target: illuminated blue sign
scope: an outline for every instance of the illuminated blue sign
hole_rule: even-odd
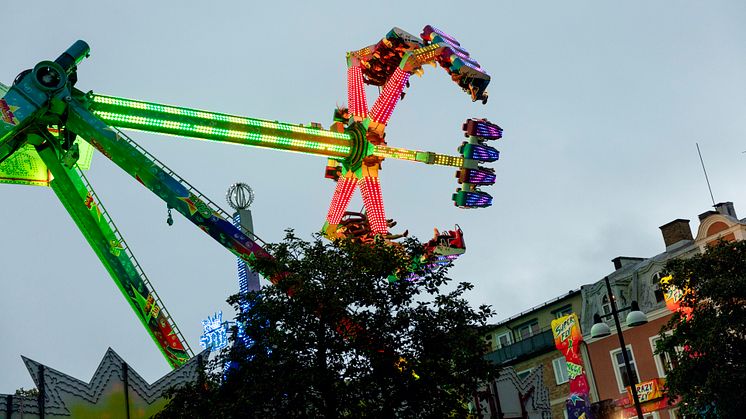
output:
[[[212,351],[225,348],[228,344],[228,338],[227,334],[228,324],[222,320],[222,311],[218,311],[214,316],[208,316],[207,320],[202,320],[203,332],[202,336],[200,338],[200,344],[204,349],[208,349]]]

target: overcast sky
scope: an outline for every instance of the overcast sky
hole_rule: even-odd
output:
[[[424,78],[413,77],[406,97],[393,114],[386,137],[390,145],[450,153],[462,142],[461,124],[468,117],[485,117],[504,127],[500,161],[494,164],[499,181],[487,191],[495,197],[489,209],[459,210],[449,200],[456,187],[454,169],[387,160],[381,177],[387,215],[421,239],[430,239],[433,227],[448,228],[458,223],[465,232],[468,250],[452,271],[452,277],[477,285],[469,297],[474,304],[492,304],[499,320],[600,278],[612,270],[611,259],[619,255],[649,257],[665,250],[658,227],[676,218],[690,218],[696,234],[697,215],[712,206],[694,143],[700,143],[716,201],[733,201],[742,218],[746,213],[746,117],[746,3],[740,1],[516,2],[340,2],[331,7],[327,2],[162,1],[4,2],[0,18],[5,36],[0,61],[0,81],[9,84],[18,73],[44,59],[54,59],[78,38],[89,42],[92,56],[79,66],[79,88],[100,93],[294,123],[320,122],[328,127],[334,106],[346,103],[345,52],[375,43],[395,25],[416,35],[429,23],[454,36],[492,76],[489,104],[473,103],[440,68],[425,67]],[[110,346],[150,382],[167,372],[169,367],[50,188],[0,185],[0,266],[0,394],[33,386],[19,355],[26,356],[87,381]],[[165,204],[98,153],[88,177],[193,349],[199,349],[200,320],[219,308],[229,313],[225,298],[237,290],[234,256],[180,216],[168,228]],[[223,207],[227,186],[240,180],[249,183],[257,193],[253,211],[256,232],[267,241],[279,241],[288,227],[307,237],[321,228],[335,184],[323,177],[324,158],[169,137],[132,133],[135,140]],[[350,208],[360,208],[359,195]]]

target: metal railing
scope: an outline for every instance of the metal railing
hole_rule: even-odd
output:
[[[529,357],[532,355],[544,352],[548,350],[554,349],[555,345],[553,334],[551,328],[546,328],[541,331],[523,339],[486,354],[485,358],[499,365],[512,361],[518,361]]]

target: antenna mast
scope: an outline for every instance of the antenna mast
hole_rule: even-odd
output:
[[[707,185],[711,198],[713,206],[715,206],[715,202],[711,187],[706,170],[698,143],[695,143],[696,145],[699,156],[703,170]]]

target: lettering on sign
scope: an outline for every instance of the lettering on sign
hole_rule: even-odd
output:
[[[583,373],[583,369],[582,366],[568,361],[567,363],[568,375],[570,380],[572,380]]]
[[[559,336],[560,341],[564,341],[568,339],[572,332],[573,327],[576,323],[576,316],[570,315],[563,321],[555,327],[554,332],[555,336]]]

